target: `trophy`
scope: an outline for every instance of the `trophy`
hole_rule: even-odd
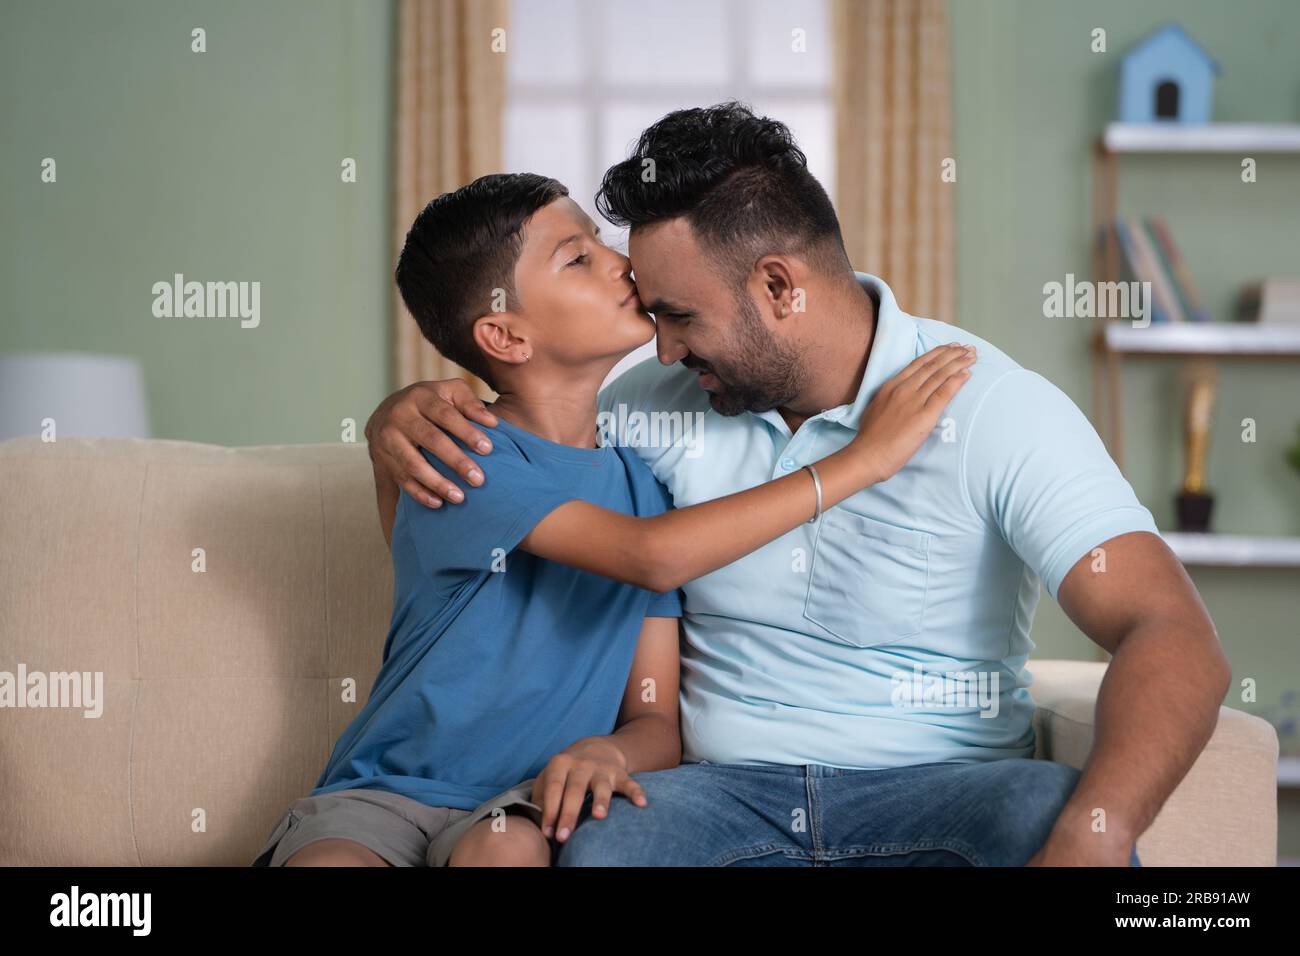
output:
[[[1209,362],[1198,362],[1189,367],[1184,423],[1184,454],[1185,468],[1181,491],[1176,497],[1178,530],[1188,532],[1208,532],[1215,497],[1205,489],[1205,477],[1216,380],[1214,368]]]

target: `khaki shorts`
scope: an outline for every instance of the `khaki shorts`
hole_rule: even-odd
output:
[[[525,815],[540,827],[543,810],[530,799],[535,777],[504,791],[473,810],[428,806],[408,797],[376,789],[345,789],[294,800],[251,866],[280,866],[302,847],[324,838],[345,838],[366,846],[394,866],[446,866],[457,842],[476,823],[492,815],[495,810]],[[552,863],[559,845],[551,838]]]

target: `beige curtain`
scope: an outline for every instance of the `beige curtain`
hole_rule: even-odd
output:
[[[399,0],[398,67],[394,267],[409,227],[420,209],[433,197],[463,185],[484,174],[500,171],[506,54],[495,51],[506,38],[492,31],[506,28],[507,0]],[[421,335],[394,285],[394,386],[402,387],[415,381],[453,377],[466,377],[483,398],[496,397],[483,381],[440,355]]]
[[[837,131],[837,207],[848,253],[855,268],[878,276],[891,286],[901,308],[912,314],[950,322],[955,321],[953,297],[953,183],[942,180],[944,159],[953,158],[950,124],[949,48],[945,0],[833,0],[835,74],[834,89]]]

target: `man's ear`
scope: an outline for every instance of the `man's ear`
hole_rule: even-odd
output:
[[[754,276],[756,281],[759,301],[764,303],[772,316],[777,319],[787,318],[795,311],[804,312],[803,303],[804,290],[799,287],[798,275],[802,272],[789,257],[778,255],[768,255],[759,259],[755,266]]]
[[[475,320],[473,331],[474,341],[485,356],[505,364],[523,364],[534,350],[526,338],[517,333],[522,323],[515,313],[508,311],[486,313]]]

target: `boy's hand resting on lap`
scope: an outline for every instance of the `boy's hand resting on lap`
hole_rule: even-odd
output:
[[[531,800],[543,808],[542,833],[563,843],[571,836],[588,791],[593,795],[592,816],[598,818],[606,816],[613,793],[622,793],[639,806],[647,805],[643,789],[626,772],[626,759],[622,751],[607,736],[582,738],[552,758],[536,779]]]

